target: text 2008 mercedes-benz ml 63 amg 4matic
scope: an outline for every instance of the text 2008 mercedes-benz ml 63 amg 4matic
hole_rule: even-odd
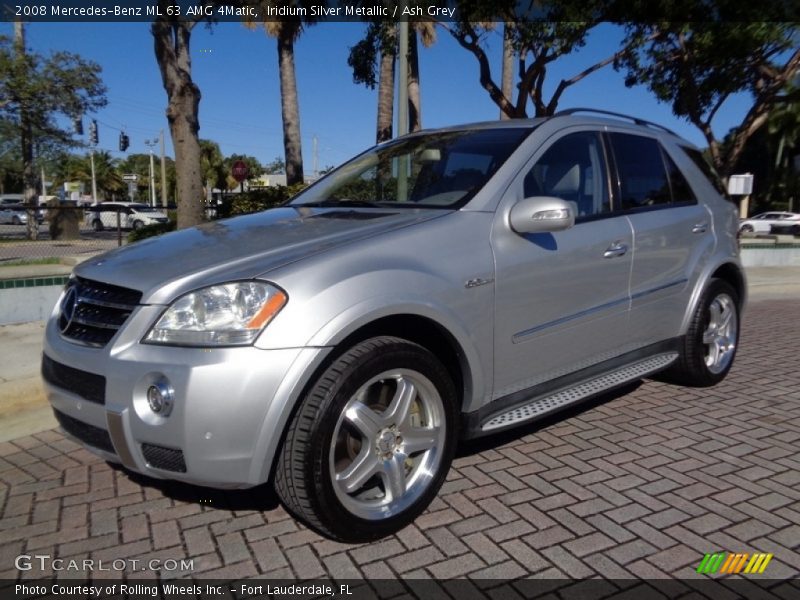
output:
[[[335,540],[364,541],[388,534],[411,522],[432,500],[445,478],[458,440],[498,432],[544,416],[621,385],[652,375],[683,385],[710,386],[722,380],[732,366],[746,287],[738,254],[736,211],[712,184],[700,151],[662,127],[620,115],[599,117],[572,111],[549,118],[469,125],[408,135],[372,148],[327,175],[284,206],[138,242],[84,262],[76,268],[47,324],[42,369],[50,401],[64,431],[107,459],[142,474],[223,488],[251,487],[271,480],[288,511]]]

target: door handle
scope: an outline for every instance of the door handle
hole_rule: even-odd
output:
[[[604,258],[611,258],[623,256],[628,251],[628,246],[621,241],[616,241],[610,245],[604,253]]]
[[[707,232],[708,224],[707,222],[702,222],[694,225],[692,229],[692,232],[698,234]]]

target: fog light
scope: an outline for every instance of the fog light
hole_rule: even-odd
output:
[[[169,415],[172,409],[174,397],[174,391],[166,380],[159,380],[149,387],[147,393],[148,404],[153,412],[165,417]]]

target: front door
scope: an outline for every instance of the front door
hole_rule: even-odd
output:
[[[495,361],[495,391],[493,400],[526,390],[531,387],[621,354],[628,348],[629,279],[631,274],[633,237],[630,222],[625,216],[612,212],[604,147],[600,135],[592,131],[574,131],[560,136],[543,149],[543,154],[520,176],[518,197],[553,196],[571,202],[577,214],[576,225],[561,232],[520,235],[511,230],[507,220],[508,206],[502,203],[495,223],[492,240],[496,264]]]

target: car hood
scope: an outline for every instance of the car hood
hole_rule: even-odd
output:
[[[232,280],[253,278],[266,275],[269,271],[334,247],[445,215],[451,211],[432,209],[358,209],[283,207],[245,216],[218,221],[137,242],[83,262],[75,270],[76,276],[143,291],[142,302],[149,304],[167,304],[179,295],[196,288]]]

